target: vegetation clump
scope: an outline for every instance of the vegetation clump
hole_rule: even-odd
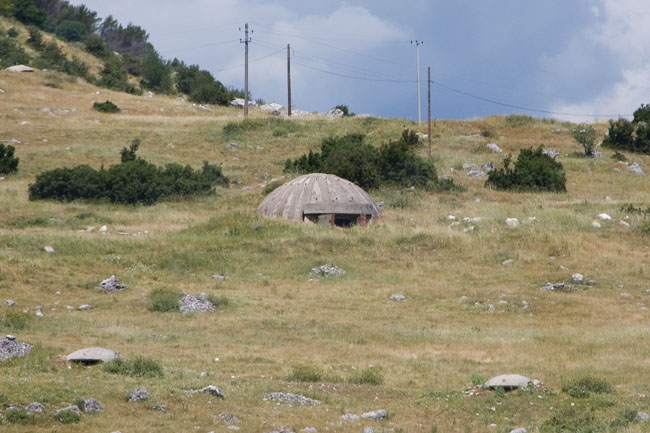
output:
[[[9,174],[17,171],[18,164],[19,162],[19,158],[15,157],[15,147],[11,145],[6,146],[2,143],[0,143],[0,175]]]
[[[23,425],[34,424],[35,418],[33,414],[24,409],[16,408],[12,408],[5,411],[4,416],[9,423]]]
[[[287,376],[287,381],[300,382],[320,382],[323,376],[322,372],[318,369],[314,367],[300,364],[293,367],[291,374]]]
[[[58,421],[64,424],[78,423],[81,419],[81,415],[77,412],[72,410],[64,410],[57,412],[53,417]]]
[[[611,393],[611,385],[605,380],[589,376],[576,379],[568,383],[562,387],[562,391],[575,398],[582,398],[587,397],[592,394],[596,394]]]
[[[351,384],[355,384],[364,385],[362,384],[377,386],[383,384],[384,380],[383,376],[380,371],[376,368],[370,367],[358,371],[354,373],[354,374],[347,378],[347,382]]]
[[[431,161],[423,159],[415,151],[419,143],[417,135],[413,131],[405,130],[400,139],[389,141],[378,148],[366,142],[363,134],[349,134],[339,137],[329,137],[324,139],[321,144],[321,152],[314,153],[313,151],[294,160],[288,159],[285,164],[285,172],[311,173],[316,172],[333,174],[348,180],[364,188],[376,188],[384,184],[390,184],[409,187],[421,187],[427,189],[432,189],[444,183],[439,181],[435,167]]]
[[[1,316],[0,317],[0,329],[4,329],[14,331],[19,331],[23,330],[27,327],[30,316],[26,313],[15,311],[8,311]]]
[[[96,102],[93,105],[93,109],[100,112],[109,113],[119,113],[121,110],[118,106],[111,101],[108,100],[102,103]]]
[[[201,170],[195,170],[191,167],[173,163],[161,168],[134,155],[141,141],[135,140],[129,149],[125,148],[121,151],[122,156],[121,163],[114,165],[107,169],[96,170],[86,165],[81,165],[71,168],[60,168],[44,172],[37,176],[36,182],[29,187],[29,200],[51,199],[60,201],[87,200],[109,201],[113,203],[150,205],[160,201],[195,196],[214,194],[213,186],[227,186],[230,180],[221,173],[221,166],[210,165],[206,160]]]
[[[489,173],[485,186],[488,187],[493,187],[499,190],[507,190],[541,192],[545,191],[552,192],[566,192],[566,179],[563,166],[551,157],[543,153],[542,147],[535,149],[522,149],[513,167],[511,167],[512,157],[509,156],[504,159],[504,167],[493,171]]]
[[[126,360],[119,358],[110,361],[104,364],[103,370],[109,373],[126,375],[134,377],[145,377],[149,378],[160,377],[164,375],[161,365],[156,361],[152,359],[143,357],[137,357],[132,360]]]
[[[571,131],[572,135],[577,142],[582,145],[584,150],[585,156],[590,157],[594,157],[594,148],[596,144],[597,133],[595,129],[590,125],[579,125]]]
[[[149,310],[159,312],[176,312],[181,308],[179,303],[182,296],[180,292],[170,289],[154,289],[150,295]]]
[[[634,116],[632,122],[624,118],[609,121],[610,125],[607,135],[602,143],[603,147],[619,150],[625,150],[638,153],[650,154],[650,104],[643,104],[634,112]]]

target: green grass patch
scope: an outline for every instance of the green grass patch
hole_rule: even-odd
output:
[[[35,416],[31,413],[23,409],[13,408],[4,412],[4,416],[7,421],[12,424],[26,425],[35,423]]]
[[[132,360],[126,360],[118,358],[104,364],[103,370],[109,373],[126,375],[134,377],[153,378],[158,377],[162,377],[164,374],[162,367],[157,361],[149,358],[141,357],[137,357]]]
[[[299,382],[321,382],[323,375],[321,370],[315,367],[301,364],[293,366],[292,372],[287,378],[288,381]]]
[[[566,384],[562,387],[562,391],[575,398],[585,398],[592,394],[598,394],[611,393],[612,389],[611,385],[605,380],[589,376],[585,376],[574,380]]]
[[[149,310],[159,312],[178,312],[180,307],[179,303],[182,296],[181,292],[171,289],[154,289],[150,295]]]
[[[12,331],[20,331],[25,329],[28,325],[30,318],[28,314],[22,312],[14,311],[9,311],[0,316],[0,329]]]
[[[108,100],[102,103],[96,102],[93,105],[93,109],[100,112],[107,113],[119,113],[121,110],[117,105],[112,102]]]
[[[356,372],[352,375],[347,378],[347,382],[351,384],[366,385],[372,385],[376,386],[384,384],[384,379],[382,374],[376,367],[371,367],[360,370]]]

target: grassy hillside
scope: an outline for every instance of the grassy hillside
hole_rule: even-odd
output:
[[[546,431],[577,431],[578,426],[594,427],[592,431],[649,431],[646,424],[627,422],[626,412],[650,411],[648,252],[649,238],[641,230],[643,218],[620,211],[626,203],[645,208],[650,201],[647,177],[631,173],[605,150],[601,159],[582,158],[566,124],[514,116],[435,123],[433,151],[439,174],[449,174],[467,191],[441,194],[389,189],[370,191],[375,200],[387,202],[381,221],[367,228],[335,229],[261,218],[255,213],[265,183],[281,176],[285,160],[319,148],[322,137],[361,131],[376,145],[418,126],[408,121],[367,118],[280,120],[252,111],[254,120],[241,125],[240,112],[227,107],[204,111],[179,98],[133,96],[78,83],[61,74],[39,71],[33,74],[0,73],[0,142],[16,145],[20,171],[0,182],[0,318],[0,331],[36,346],[25,359],[0,362],[0,404],[44,402],[47,411],[25,427],[2,418],[2,432],[148,432],[229,431],[219,414],[230,413],[241,419],[241,431],[256,432],[314,427],[319,431],[358,432],[371,425],[377,431],[412,432],[508,432],[515,427]],[[119,162],[119,150],[136,138],[142,139],[140,155],[157,164],[177,162],[199,168],[203,160],[220,164],[234,183],[212,197],[140,207],[85,203],[29,202],[27,188],[43,170],[85,163],[97,168]],[[493,162],[499,167],[504,154],[539,144],[558,151],[567,173],[567,194],[505,193],[484,189],[482,179],[467,179],[462,164]],[[159,361],[165,372],[163,378],[138,378],[108,373],[99,366],[69,368],[62,357],[87,345],[111,348],[131,359],[139,355]],[[158,288],[226,297],[230,304],[212,315],[149,312],[149,294]],[[546,391],[461,393],[473,383],[502,373],[518,373],[542,381]],[[51,416],[54,410],[93,396],[106,408],[98,415],[83,414],[80,424],[59,425]],[[577,399],[562,391],[563,386],[584,375],[608,380],[612,392]],[[318,407],[293,407],[263,400],[265,392],[291,391],[323,401]],[[571,282],[571,274],[580,272],[595,282],[570,293],[540,291],[547,282]],[[343,413],[360,413],[383,408],[390,413],[386,421],[340,421]],[[114,274],[129,288],[116,294],[98,293],[95,285]],[[344,277],[322,278],[310,274],[311,268],[328,263],[346,269]],[[382,376],[382,385],[348,383],[349,379],[368,367]],[[125,395],[142,385],[152,394],[148,403],[126,403]],[[93,112],[91,104],[109,99],[123,110],[118,115]],[[185,391],[213,384],[221,387],[226,400]],[[295,382],[297,367],[322,375],[316,383]],[[7,312],[27,311],[25,327],[9,326]],[[649,172],[650,157],[627,154]],[[603,212],[613,216],[598,229],[591,225]],[[485,144],[495,141],[506,153],[491,153]],[[521,227],[507,228],[505,219],[517,217]],[[404,303],[388,300],[395,292],[406,296]],[[89,312],[76,310],[82,303],[94,306]],[[151,409],[151,405],[166,405],[166,413]],[[56,250],[50,255],[42,249],[48,244]],[[43,317],[36,316],[35,306],[42,306]],[[454,227],[449,214],[461,221]],[[602,135],[606,125],[596,125]]]

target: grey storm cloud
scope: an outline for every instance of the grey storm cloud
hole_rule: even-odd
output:
[[[559,117],[574,121],[590,120],[590,116],[565,116],[561,114],[629,114],[640,104],[650,88],[650,55],[646,44],[639,42],[649,40],[650,4],[642,0],[550,0],[543,2],[524,2],[517,0],[406,1],[364,0],[341,2],[202,0],[171,1],[88,0],[71,2],[85,4],[103,17],[112,15],[124,24],[132,22],[146,29],[154,46],[167,59],[179,58],[189,64],[200,64],[226,85],[243,88],[243,53],[241,28],[247,21],[253,31],[250,49],[250,88],[256,98],[283,103],[286,98],[286,46],[291,44],[293,99],[297,108],[324,111],[338,104],[347,104],[354,112],[412,119],[416,118],[415,49],[409,42],[413,39],[424,40],[421,50],[421,75],[426,78],[426,67],[431,66],[433,85],[433,112],[435,118],[461,118],[518,112],[535,115]],[[426,81],[422,81],[421,92],[425,102]]]

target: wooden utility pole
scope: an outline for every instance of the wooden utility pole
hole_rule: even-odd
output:
[[[291,111],[292,104],[291,87],[291,63],[290,44],[287,44],[287,66],[288,88],[288,117],[291,117],[292,112]]]
[[[244,93],[244,117],[248,117],[249,94],[248,89],[248,46],[251,41],[249,38],[249,26],[247,22],[245,25],[245,39],[242,41],[240,38],[240,43],[245,43],[245,72]]]
[[[419,47],[425,42],[417,40],[411,42],[411,44],[416,46],[416,51],[417,73],[417,102],[418,108],[417,106],[418,118],[418,125],[421,125],[421,103],[420,80],[420,51]]]
[[[431,116],[431,69],[429,65],[428,70],[428,154],[430,158],[431,156],[432,133]]]

